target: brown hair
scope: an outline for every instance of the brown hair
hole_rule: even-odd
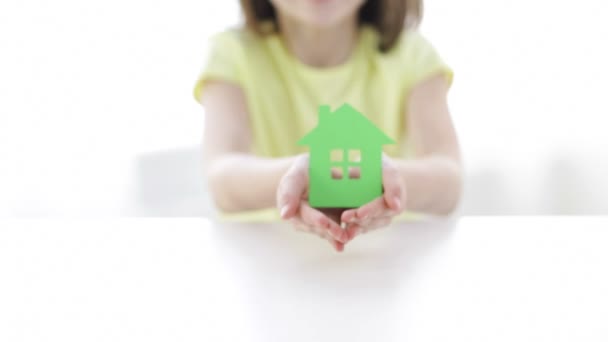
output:
[[[423,5],[422,0],[367,0],[361,8],[359,12],[360,23],[366,23],[372,25],[379,33],[381,38],[378,47],[380,51],[385,52],[391,49],[396,42],[404,28],[416,27],[420,22],[422,18],[422,9]],[[273,27],[278,27],[275,9],[269,0],[239,0],[244,13],[247,27],[260,34],[266,34],[272,32],[262,26],[262,22],[266,21],[270,21],[274,23]]]

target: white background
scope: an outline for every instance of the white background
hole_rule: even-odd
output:
[[[608,218],[467,217],[460,220],[411,223],[358,237],[348,244],[344,253],[335,253],[327,242],[309,234],[300,234],[280,224],[217,224],[204,219],[32,220],[3,220],[0,238],[0,342],[102,342],[175,341],[233,342],[316,341],[503,342],[507,341],[530,342],[604,342],[608,340],[608,277],[605,271],[608,267]]]
[[[0,3],[0,217],[155,215],[163,212],[140,210],[150,197],[166,198],[170,205],[196,206],[198,202],[180,202],[178,192],[168,195],[140,190],[162,187],[163,178],[142,176],[141,157],[160,155],[160,162],[174,151],[195,151],[203,130],[203,111],[191,96],[192,86],[202,65],[208,35],[240,22],[237,1],[145,1],[5,0]],[[422,30],[457,73],[450,97],[451,107],[461,139],[469,174],[464,204],[464,212],[494,214],[571,214],[608,213],[607,117],[608,31],[605,0],[535,0],[523,2],[491,0],[428,0]],[[170,180],[171,168],[161,175]],[[166,212],[187,214],[189,209]],[[180,186],[187,189],[188,180],[182,182]],[[165,188],[178,188],[170,182]]]

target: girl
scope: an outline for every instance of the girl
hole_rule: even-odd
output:
[[[404,210],[440,215],[450,214],[457,205],[461,190],[461,165],[458,141],[447,106],[447,94],[454,75],[433,47],[416,29],[421,17],[422,1],[415,0],[240,0],[246,19],[245,27],[220,33],[212,39],[211,53],[195,86],[194,96],[206,109],[204,153],[208,182],[215,204],[221,211],[233,213],[276,207],[282,219],[291,221],[298,229],[316,234],[327,240],[339,251],[358,234],[387,225]],[[308,172],[308,154],[296,142],[318,124],[318,105],[328,104],[334,109],[347,102],[365,115],[398,144],[385,148],[383,159],[383,196],[359,208],[322,210],[312,208],[307,202]]]

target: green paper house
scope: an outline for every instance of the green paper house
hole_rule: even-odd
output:
[[[310,147],[309,192],[309,202],[312,207],[321,208],[352,208],[359,207],[382,195],[382,149],[383,145],[396,143],[379,129],[367,118],[347,103],[332,113],[329,106],[324,105],[319,107],[319,121],[317,126],[299,141],[297,145],[304,145]]]

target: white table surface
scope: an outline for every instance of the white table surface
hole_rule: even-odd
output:
[[[40,220],[0,221],[0,341],[441,341],[608,341],[608,218],[469,218],[402,224],[356,238],[341,255],[331,250],[329,244],[315,237],[297,232],[282,224],[219,224],[203,219],[142,219],[75,221]]]

